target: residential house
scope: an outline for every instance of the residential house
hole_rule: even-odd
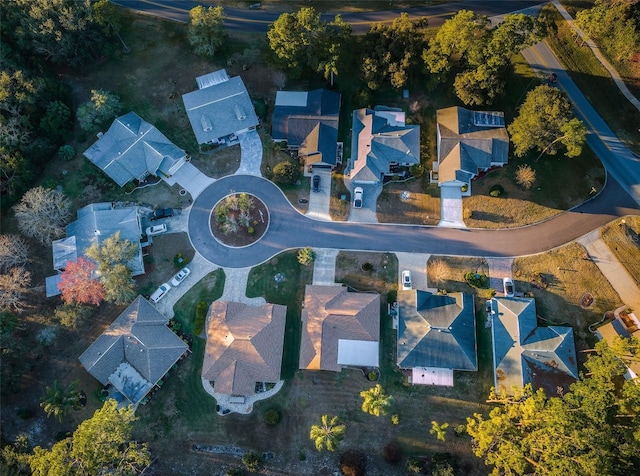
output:
[[[304,305],[302,312],[302,334],[299,364],[299,369],[341,371],[343,366],[366,367],[379,367],[380,315],[380,298],[378,294],[349,292],[345,286],[330,286],[306,285]]]
[[[313,91],[280,91],[276,92],[276,98],[272,121],[272,137],[275,142],[281,142],[286,141],[288,149],[296,152],[306,171],[310,172],[312,167],[330,167],[334,169],[342,160],[342,144],[338,142],[338,130],[341,95],[325,89],[318,89]]]
[[[438,161],[434,162],[431,174],[431,181],[440,185],[461,188],[466,185],[466,190],[463,195],[471,195],[471,180],[479,173],[493,167],[505,165],[508,161],[509,139],[505,126],[504,113],[500,112],[472,111],[461,107],[451,107],[437,110],[437,151]]]
[[[199,89],[182,96],[186,111],[198,144],[220,144],[237,140],[237,135],[255,129],[259,123],[251,99],[243,82],[239,76],[229,77],[226,70],[222,69],[215,72],[196,78]]]
[[[144,399],[154,386],[161,386],[161,380],[170,369],[188,350],[188,345],[167,327],[167,319],[161,314],[142,296],[138,296],[89,348],[79,357],[79,361],[87,371],[103,385],[111,385],[114,391],[110,395],[122,404],[131,404],[135,407],[140,403],[144,403]]]
[[[384,177],[397,174],[402,176],[405,172],[404,168],[420,163],[420,127],[416,125],[407,125],[405,121],[405,114],[401,109],[377,106],[373,109],[360,109],[353,112],[351,155],[348,170],[351,181],[357,184],[376,184],[383,181]]]
[[[60,273],[64,270],[68,261],[75,261],[80,257],[85,256],[86,250],[94,244],[99,245],[106,239],[119,232],[120,238],[128,240],[137,247],[136,254],[127,264],[133,276],[144,274],[144,267],[141,242],[142,232],[139,207],[122,207],[112,202],[90,204],[77,211],[78,219],[66,226],[66,237],[52,242],[53,268]],[[59,294],[58,286],[59,274],[47,278],[46,283],[47,297],[54,296]]]
[[[596,329],[596,335],[599,340],[605,340],[609,343],[613,343],[616,338],[629,339],[632,335],[640,340],[640,321],[633,312],[629,312],[625,306],[614,311],[614,319]],[[640,363],[636,360],[631,360],[627,364],[627,370],[625,378],[630,379],[637,379],[640,375]]]
[[[535,304],[535,300],[530,298],[517,298],[497,297],[490,301],[490,315],[493,345],[494,385],[497,391],[510,393],[513,386],[522,387],[530,383],[535,389],[543,388],[548,396],[557,395],[559,389],[565,391],[578,377],[578,373],[573,328],[561,326],[538,327]]]
[[[477,358],[474,305],[473,296],[465,293],[453,293],[441,295],[421,290],[398,291],[398,315],[397,364],[399,368],[409,373],[409,383],[448,386],[453,386],[454,382],[453,370],[476,371],[478,367]]]
[[[264,383],[275,383],[280,380],[286,316],[286,306],[268,303],[258,307],[235,302],[216,301],[212,303],[207,315],[206,326],[207,339],[201,375],[203,379],[213,383],[214,392],[227,395],[240,396],[250,396],[256,393],[256,385]]]
[[[106,133],[98,135],[98,139],[91,147],[84,152],[84,156],[101,169],[121,187],[134,180],[143,181],[148,175],[170,177],[189,159],[187,153],[175,145],[154,126],[144,120],[133,111],[116,119]]]

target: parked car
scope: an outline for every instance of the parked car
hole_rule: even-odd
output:
[[[151,236],[161,234],[166,232],[167,230],[167,225],[163,223],[163,224],[158,225],[154,225],[146,228],[145,232],[147,236]]]
[[[189,276],[190,272],[191,272],[189,268],[185,267],[176,274],[171,281],[171,285],[175,287],[179,286],[181,283],[183,281]]]
[[[515,295],[515,290],[513,280],[510,278],[506,277],[503,279],[504,293],[506,297],[514,297]]]
[[[156,291],[150,296],[150,300],[154,303],[156,303],[160,301],[169,291],[171,289],[171,285],[169,283],[165,283],[161,285],[160,285]]]
[[[312,179],[312,191],[315,192],[319,192],[320,190],[320,185],[321,177],[318,175],[314,175]]]
[[[153,211],[151,217],[150,216],[151,221],[160,219],[167,218],[174,216],[174,210],[171,208],[161,208]]]
[[[354,208],[362,208],[363,200],[363,189],[360,187],[356,187],[354,190]]]
[[[403,270],[401,275],[402,277],[402,290],[411,290],[412,288],[411,274],[409,270]]]

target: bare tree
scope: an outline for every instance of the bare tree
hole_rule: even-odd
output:
[[[36,187],[27,191],[19,204],[14,207],[15,213],[20,231],[26,236],[37,239],[44,245],[50,245],[53,240],[64,235],[64,228],[71,215],[71,203],[61,191]]]
[[[0,311],[6,311],[10,310],[21,311],[24,307],[23,295],[32,280],[29,272],[20,267],[16,267],[11,269],[8,273],[0,274]]]
[[[14,267],[24,266],[28,259],[28,245],[19,235],[0,235],[0,272],[5,272]]]

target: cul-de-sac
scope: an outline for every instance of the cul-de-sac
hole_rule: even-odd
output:
[[[636,0],[201,0],[4,0],[0,2],[0,473],[8,476],[126,475],[501,476],[626,476],[640,473],[640,3]]]

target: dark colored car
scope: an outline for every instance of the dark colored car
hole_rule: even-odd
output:
[[[321,179],[319,175],[314,175],[312,179],[312,191],[315,192],[319,192],[320,190],[320,181]]]
[[[155,220],[172,217],[174,214],[174,210],[171,208],[162,208],[154,210],[150,218],[152,221]]]

